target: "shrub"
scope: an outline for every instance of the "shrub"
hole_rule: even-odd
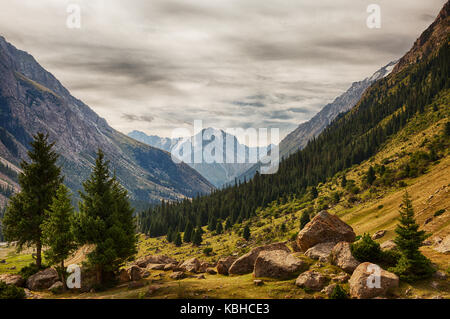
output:
[[[441,209],[439,210],[434,213],[434,217],[436,217],[442,215],[445,211],[445,209]]]
[[[213,249],[211,247],[207,247],[203,249],[203,253],[207,256],[208,256],[212,253]]]
[[[344,289],[339,285],[336,285],[333,290],[330,296],[330,299],[348,299],[348,296]]]
[[[26,295],[24,289],[13,285],[7,285],[3,282],[0,282],[0,299],[24,299]]]
[[[352,244],[351,247],[352,254],[355,258],[361,262],[380,262],[382,253],[381,251],[380,244],[371,239],[370,234],[364,234],[359,241]]]

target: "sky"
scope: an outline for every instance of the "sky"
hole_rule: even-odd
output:
[[[0,34],[18,48],[32,54],[40,64],[59,79],[74,96],[80,99],[108,121],[111,126],[125,134],[133,130],[139,130],[148,134],[171,137],[175,128],[192,128],[194,120],[202,120],[204,127],[229,128],[279,128],[281,138],[316,114],[324,106],[346,90],[353,82],[362,80],[408,51],[417,37],[431,24],[446,0],[221,0],[38,0],[0,0]],[[373,3],[380,6],[381,28],[369,28],[366,21],[371,13],[366,10]],[[69,28],[66,20],[72,21],[71,3],[80,7],[80,28]]]

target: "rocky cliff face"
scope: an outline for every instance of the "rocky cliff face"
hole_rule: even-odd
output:
[[[71,95],[52,74],[43,69],[30,54],[17,49],[0,36],[0,157],[17,166],[22,159],[27,159],[26,153],[33,134],[40,132],[48,132],[51,140],[56,142],[56,149],[61,155],[60,161],[65,177],[65,183],[74,191],[81,189],[81,182],[88,177],[95,158],[95,153],[99,147],[105,152],[110,165],[123,185],[129,190],[132,200],[145,202],[194,196],[198,193],[207,193],[214,187],[202,176],[185,164],[175,164],[168,153],[141,143],[111,128],[104,119],[100,117],[85,104]]]

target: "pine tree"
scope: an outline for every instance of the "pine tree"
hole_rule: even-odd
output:
[[[77,238],[81,244],[90,244],[95,245],[94,250],[87,255],[89,264],[94,266],[97,274],[97,282],[102,285],[111,278],[125,262],[132,260],[137,251],[137,237],[135,233],[135,226],[133,216],[133,211],[128,200],[127,192],[117,181],[114,177],[109,176],[108,161],[105,161],[103,152],[99,149],[96,160],[96,164],[90,178],[83,183],[84,192],[80,192],[81,200],[79,205],[80,213],[77,220],[76,229]]]
[[[72,225],[74,213],[74,209],[71,203],[71,199],[67,187],[61,184],[48,210],[46,210],[47,217],[42,226],[43,243],[48,247],[44,254],[50,265],[58,265],[62,283],[65,285],[65,275],[66,271],[64,263],[64,260],[69,257],[71,253],[75,251],[77,247],[73,233]]]
[[[173,232],[171,227],[170,227],[167,234],[166,238],[169,243],[173,241],[173,239],[174,235],[173,237],[174,232]]]
[[[41,269],[42,261],[42,231],[41,227],[45,219],[45,212],[49,207],[56,192],[63,179],[60,174],[62,169],[56,165],[59,155],[52,150],[55,143],[48,143],[48,136],[38,132],[31,144],[31,149],[28,153],[28,156],[31,160],[30,164],[22,160],[21,166],[23,171],[19,176],[19,183],[21,187],[21,192],[13,196],[10,201],[6,212],[2,222],[4,235],[7,241],[17,241],[19,251],[25,246],[35,246],[36,250],[36,266]]]
[[[192,241],[194,228],[193,227],[191,222],[189,221],[186,226],[183,237],[183,242],[188,243]]]
[[[225,230],[227,230],[227,231],[231,229],[232,227],[231,221],[230,218],[227,218],[225,224]]]
[[[391,270],[395,273],[403,280],[410,282],[430,277],[435,271],[432,266],[430,260],[425,257],[420,251],[419,249],[423,244],[424,240],[430,236],[423,230],[419,230],[419,226],[414,219],[414,212],[411,200],[407,192],[405,193],[400,213],[400,222],[395,231],[397,235],[394,241],[397,245],[401,256],[396,266]]]
[[[302,230],[306,225],[307,224],[310,222],[310,215],[308,211],[306,209],[302,214],[300,220],[300,230]]]
[[[247,224],[244,228],[243,232],[243,236],[246,241],[248,241],[249,240],[251,236],[250,229],[248,225]]]
[[[369,185],[372,185],[376,178],[375,171],[373,167],[371,166],[370,166],[366,174],[366,180]]]
[[[346,175],[344,174],[342,178],[341,185],[341,187],[345,188],[347,184],[347,182]]]
[[[199,226],[197,229],[198,230],[195,230],[192,242],[193,242],[193,245],[198,246],[200,246],[202,242],[202,232]]]
[[[176,235],[174,243],[176,247],[180,247],[182,244],[181,236],[179,232]]]
[[[316,187],[314,186],[313,186],[310,191],[310,193],[313,199],[317,198],[318,196],[318,192]]]
[[[216,228],[216,233],[218,234],[222,234],[223,230],[223,227],[222,222],[220,219],[217,223]]]

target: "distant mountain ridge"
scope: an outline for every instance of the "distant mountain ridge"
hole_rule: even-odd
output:
[[[368,77],[361,81],[354,82],[348,90],[336,98],[333,102],[326,105],[313,117],[309,120],[301,124],[281,141],[279,146],[280,158],[286,158],[291,154],[299,150],[304,148],[311,139],[318,136],[332,121],[336,119],[339,114],[346,112],[356,105],[361,98],[367,88],[377,81],[385,77],[391,73],[398,61],[393,61],[376,71],[372,76]],[[238,179],[242,181],[252,178],[261,165],[255,164],[242,174]]]
[[[60,162],[67,186],[77,195],[76,191],[80,189],[82,181],[88,177],[95,159],[95,154],[98,148],[102,149],[121,183],[129,190],[131,199],[136,202],[158,202],[162,199],[171,200],[194,196],[200,193],[209,193],[214,187],[206,179],[185,164],[175,164],[168,153],[141,143],[111,128],[104,119],[100,117],[85,104],[71,95],[67,89],[50,73],[43,69],[30,54],[17,49],[0,36],[0,114],[0,158],[17,166],[22,159],[27,159],[27,151],[33,134],[40,132],[48,133],[51,141],[56,141],[56,151],[61,154]]]
[[[223,150],[226,150],[226,143],[228,137],[235,145],[234,151],[235,163],[208,163],[204,161],[201,163],[196,163],[192,160],[188,165],[197,171],[216,187],[221,187],[230,183],[234,183],[235,178],[239,176],[255,163],[249,163],[247,159],[251,150],[258,152],[258,147],[253,148],[240,143],[235,136],[227,133],[225,131],[212,128],[207,128],[193,136],[187,141],[180,138],[174,138],[174,139],[152,135],[150,136],[142,132],[134,130],[127,135],[131,137],[154,147],[160,148],[168,152],[181,149],[185,143],[190,143],[189,147],[192,147],[194,139],[207,131],[208,131],[216,136],[222,136],[223,144]],[[244,151],[245,157],[241,157],[237,158],[237,147],[241,147]],[[211,140],[203,140],[202,150],[213,141]],[[223,158],[226,158],[224,154]]]

